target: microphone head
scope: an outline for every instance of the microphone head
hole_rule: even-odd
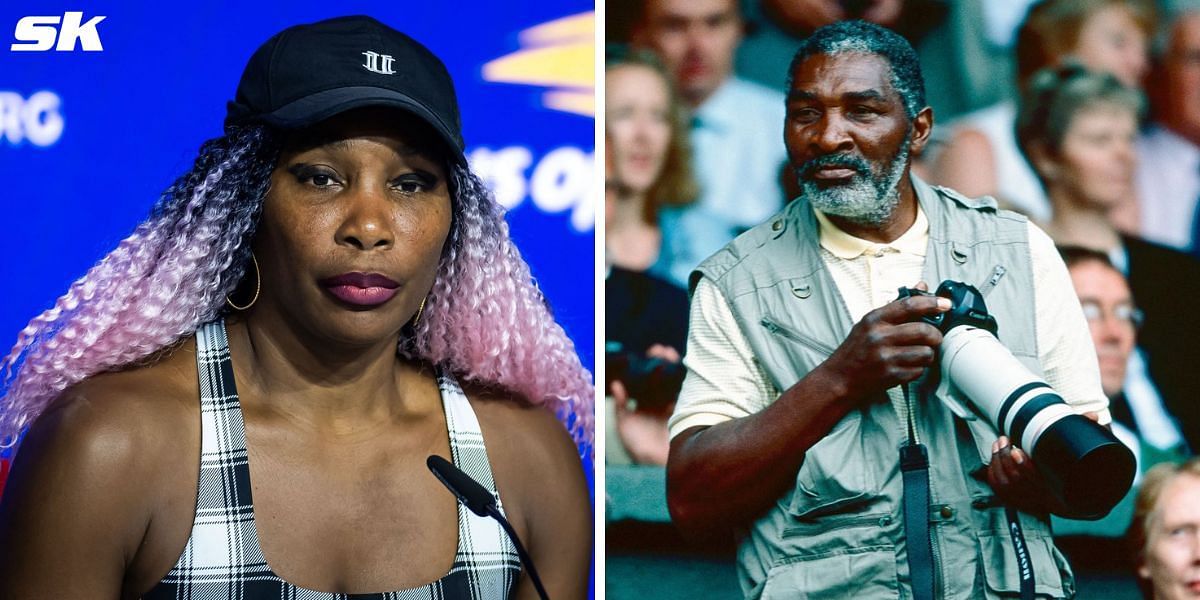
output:
[[[475,514],[481,516],[489,516],[488,508],[495,508],[495,497],[481,485],[451,463],[438,455],[430,455],[427,460],[427,466],[431,471],[456,497],[460,502]]]

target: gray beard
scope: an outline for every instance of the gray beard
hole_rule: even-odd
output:
[[[846,184],[823,187],[811,179],[800,178],[799,181],[803,196],[808,199],[812,206],[823,213],[841,217],[855,224],[865,226],[881,226],[889,220],[899,203],[898,187],[906,168],[909,155],[909,145],[907,137],[900,150],[880,178],[873,178],[869,172],[855,174]]]

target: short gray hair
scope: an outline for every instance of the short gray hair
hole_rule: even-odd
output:
[[[861,20],[839,22],[819,28],[801,43],[792,60],[788,70],[787,87],[791,89],[794,70],[806,60],[818,54],[835,55],[849,53],[873,54],[882,57],[890,66],[892,85],[902,99],[907,117],[911,120],[926,106],[924,83],[919,58],[909,42],[898,34],[886,28]]]

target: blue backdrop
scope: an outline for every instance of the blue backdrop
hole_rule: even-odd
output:
[[[0,345],[6,354],[18,331],[127,234],[144,217],[160,192],[189,167],[202,141],[220,135],[226,100],[231,99],[243,66],[255,47],[286,26],[346,14],[369,14],[417,38],[443,58],[457,83],[469,159],[507,207],[513,235],[557,314],[589,367],[594,363],[594,214],[592,196],[594,42],[593,3],[581,0],[510,2],[326,2],[295,0],[278,5],[237,2],[113,2],[101,0],[71,1],[0,2],[0,285]],[[17,23],[28,16],[59,18],[62,31],[55,49],[15,52],[10,45],[38,36],[18,35]]]

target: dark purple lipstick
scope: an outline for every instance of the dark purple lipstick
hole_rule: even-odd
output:
[[[366,307],[372,307],[380,305],[391,299],[398,291],[398,283],[380,274],[354,272],[323,279],[318,283],[339,300],[352,305]]]

